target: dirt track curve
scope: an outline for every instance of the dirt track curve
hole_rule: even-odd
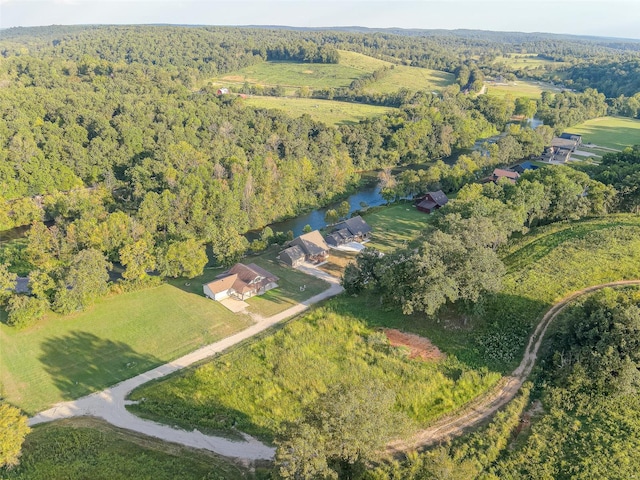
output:
[[[449,440],[453,437],[461,435],[466,431],[491,417],[496,411],[513,399],[533,369],[543,338],[549,325],[563,310],[567,305],[578,297],[604,288],[634,285],[640,285],[640,279],[614,282],[588,287],[572,293],[561,300],[548,310],[539,323],[530,338],[522,360],[518,367],[508,376],[500,380],[494,389],[472,402],[461,412],[453,416],[445,417],[430,427],[419,432],[409,439],[394,441],[387,446],[388,453],[399,453],[422,448]]]
[[[221,352],[238,343],[251,337],[285,319],[300,313],[313,304],[342,292],[338,279],[318,270],[304,268],[300,270],[326,280],[330,285],[329,289],[281,313],[268,318],[260,318],[256,324],[243,331],[200,349],[166,364],[132,378],[110,388],[73,401],[59,403],[49,410],[41,412],[29,420],[30,426],[69,417],[88,415],[99,417],[119,427],[135,431],[171,442],[212,451],[222,455],[248,461],[273,458],[274,449],[247,435],[243,435],[245,441],[233,441],[225,438],[207,435],[195,430],[190,432],[140,418],[127,411],[125,407],[130,402],[125,399],[130,391],[152,380],[160,378]],[[630,280],[609,283],[586,288],[573,293],[554,305],[543,317],[530,338],[522,362],[510,376],[503,378],[491,392],[477,399],[456,415],[445,418],[407,440],[396,441],[388,445],[389,453],[397,453],[420,448],[444,441],[460,434],[491,416],[514,397],[532,370],[543,338],[549,324],[571,301],[580,296],[603,288],[632,285],[640,285],[640,280]]]

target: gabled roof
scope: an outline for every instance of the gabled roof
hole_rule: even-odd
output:
[[[496,168],[493,172],[493,176],[497,178],[501,178],[504,177],[509,178],[515,180],[519,178],[520,174],[516,172],[510,170],[500,169]]]
[[[303,250],[306,255],[316,255],[321,254],[329,250],[329,248],[319,231],[317,230],[302,235],[293,240],[290,244],[292,246],[299,246]]]
[[[363,220],[361,216],[356,216],[339,223],[335,226],[335,230],[339,230],[346,229],[353,235],[363,235],[370,232],[372,230],[370,226]]]
[[[305,257],[305,253],[298,245],[287,248],[280,253],[280,255],[284,255],[288,257],[292,260],[297,260]]]
[[[447,204],[449,200],[445,193],[441,190],[439,190],[435,192],[428,192],[426,196],[430,198],[433,202],[439,206],[443,206]]]
[[[277,281],[278,277],[263,269],[254,263],[247,265],[240,263],[236,263],[227,273],[230,275],[236,274],[239,279],[246,283],[250,283],[255,281],[259,277],[267,279],[271,281]]]
[[[223,292],[228,290],[233,287],[234,284],[238,278],[238,274],[232,274],[234,275],[229,275],[218,279],[205,285],[211,290],[211,292],[215,294]]]
[[[439,205],[428,198],[426,198],[417,204],[417,208],[425,210],[432,210],[437,207],[439,207]]]
[[[341,243],[344,241],[352,239],[353,235],[345,228],[335,231],[330,234],[326,235],[325,240],[333,240],[337,244]]]

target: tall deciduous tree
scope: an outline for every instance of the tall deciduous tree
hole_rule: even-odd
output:
[[[352,385],[336,385],[323,395],[306,411],[301,419],[289,425],[277,441],[276,463],[278,474],[282,479],[349,479],[364,471],[369,463],[377,458],[381,447],[394,436],[400,434],[409,423],[407,417],[393,409],[395,402],[395,394],[378,382],[370,384]]]
[[[176,277],[181,276],[191,278],[201,275],[208,260],[206,255],[205,246],[201,243],[193,239],[189,239],[184,241],[175,241],[160,247],[157,258],[157,265],[160,272],[163,276]]]
[[[20,410],[6,403],[0,403],[0,467],[7,466],[14,466],[18,464],[22,446],[25,437],[30,431],[27,422],[27,417],[21,414]]]
[[[109,271],[111,265],[100,251],[93,249],[88,249],[78,252],[73,258],[71,263],[62,276],[54,299],[54,309],[62,314],[85,308],[97,298],[106,294],[108,289]]]

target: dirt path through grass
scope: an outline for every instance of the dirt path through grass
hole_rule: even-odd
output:
[[[478,398],[456,415],[445,417],[430,427],[419,432],[407,440],[400,440],[390,443],[387,449],[389,453],[395,454],[417,449],[446,441],[453,437],[457,436],[488,419],[499,409],[513,399],[526,379],[530,374],[536,361],[538,352],[549,324],[574,300],[580,296],[605,288],[635,285],[640,285],[640,280],[629,280],[608,283],[584,288],[569,295],[550,308],[540,321],[530,338],[521,362],[511,375],[503,378],[492,391]]]
[[[209,450],[224,456],[237,458],[249,461],[272,458],[275,453],[274,449],[243,433],[244,442],[233,441],[226,438],[206,435],[196,430],[190,432],[142,419],[130,413],[125,407],[130,401],[126,400],[127,395],[134,389],[150,381],[159,379],[223,351],[254,336],[280,322],[304,311],[314,304],[343,292],[338,279],[314,268],[303,266],[299,270],[328,282],[330,286],[327,290],[282,312],[267,318],[260,318],[258,322],[247,329],[214,343],[201,348],[180,358],[122,382],[108,389],[71,401],[61,403],[28,419],[31,426],[60,419],[81,416],[92,416],[101,418],[118,427],[134,431],[157,438],[191,447]]]

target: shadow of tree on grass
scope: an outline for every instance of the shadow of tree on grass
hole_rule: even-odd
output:
[[[75,331],[63,336],[48,338],[41,345],[42,352],[39,359],[43,364],[46,371],[52,378],[57,388],[65,399],[74,399],[92,392],[100,390],[155,367],[163,362],[151,355],[137,353],[130,346],[123,342],[100,338],[89,332]]]

